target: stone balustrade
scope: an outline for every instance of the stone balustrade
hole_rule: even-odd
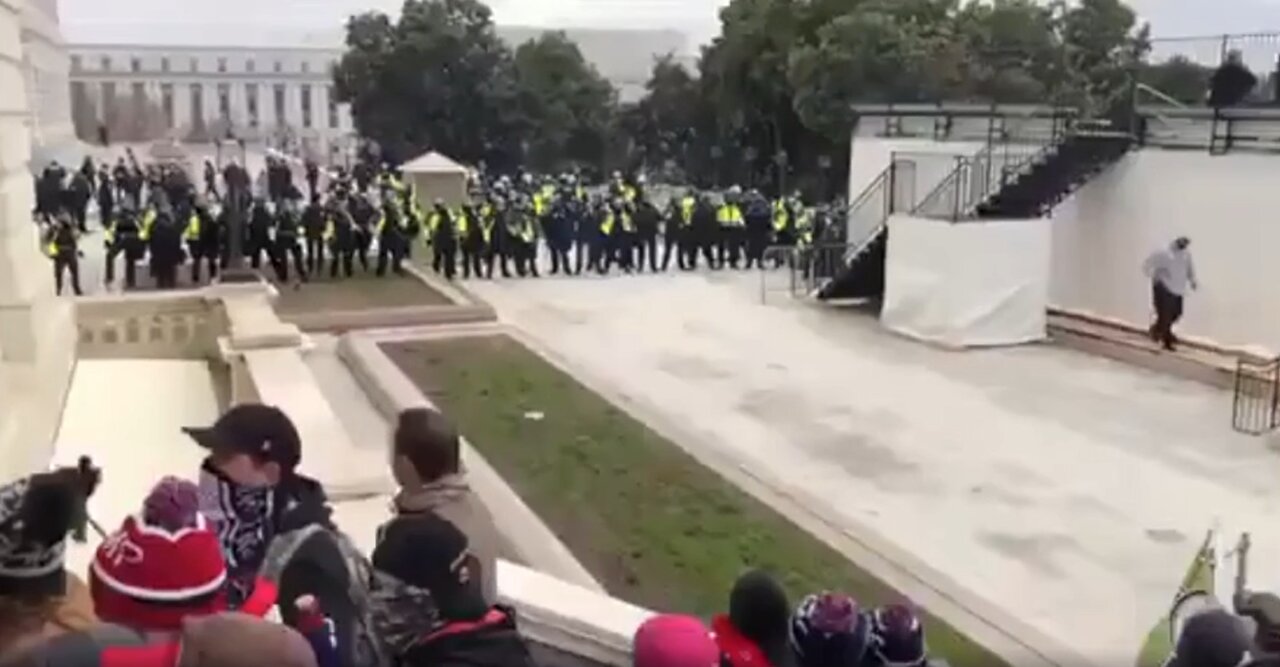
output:
[[[225,328],[225,314],[220,300],[203,290],[197,291],[162,293],[141,293],[84,297],[75,299],[78,335],[77,353],[80,358],[163,358],[186,359],[209,358],[216,352],[216,339]]]

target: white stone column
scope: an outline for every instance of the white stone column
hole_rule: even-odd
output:
[[[0,483],[47,465],[71,372],[77,335],[72,302],[53,297],[51,264],[40,254],[39,236],[30,216],[34,197],[28,162],[30,157],[29,96],[20,67],[23,61],[20,36],[21,1],[0,0]]]

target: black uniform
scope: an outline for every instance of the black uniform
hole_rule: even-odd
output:
[[[163,211],[156,215],[149,237],[149,248],[151,272],[156,281],[156,286],[161,289],[170,289],[177,287],[177,270],[183,260],[182,239],[182,230],[173,218],[173,212]]]
[[[49,255],[53,261],[55,278],[56,294],[61,295],[64,282],[63,277],[64,271],[69,273],[73,292],[78,296],[82,294],[79,278],[79,269],[78,260],[79,256],[78,243],[79,232],[74,222],[66,218],[59,218],[49,232],[47,240]]]
[[[275,224],[272,213],[268,209],[264,201],[259,200],[255,202],[249,218],[245,251],[250,260],[251,268],[258,269],[261,265],[261,257],[265,252],[268,262],[275,261],[271,239],[271,231]]]
[[[376,271],[377,276],[383,276],[389,266],[396,275],[403,274],[402,262],[405,255],[405,247],[407,243],[401,212],[395,204],[389,203],[383,205],[383,213],[376,226],[375,230],[378,240],[378,251]]]
[[[635,235],[634,245],[637,251],[636,264],[637,271],[643,271],[647,259],[651,271],[655,273],[659,270],[657,254],[657,236],[661,215],[657,208],[646,198],[642,198],[637,202],[634,213]]]
[[[126,208],[121,210],[110,221],[104,221],[106,228],[105,236],[106,256],[105,279],[107,283],[113,283],[115,279],[115,266],[117,257],[123,254],[124,262],[125,286],[129,289],[136,287],[136,262],[144,255],[144,245],[140,235],[139,218],[134,210]]]
[[[459,229],[461,233],[462,266],[464,278],[471,279],[473,272],[477,279],[482,276],[483,260],[492,232],[492,219],[489,213],[487,204],[477,211],[475,207],[469,204],[464,206],[461,212]],[[485,217],[489,217],[487,223]]]
[[[215,219],[205,207],[199,206],[188,216],[188,227],[185,235],[191,257],[191,277],[193,283],[198,284],[201,280],[201,263],[207,265],[210,280],[216,279],[221,255],[220,246],[222,239],[221,225],[219,220]]]
[[[306,241],[306,265],[309,272],[314,274],[323,270],[325,258],[325,242],[324,235],[327,224],[325,212],[321,206],[318,199],[313,199],[304,211],[302,217],[302,224]]]
[[[347,278],[353,276],[354,260],[357,249],[356,227],[351,215],[345,206],[335,202],[330,205],[326,212],[326,227],[324,235],[325,239],[330,245],[331,252],[330,277],[337,278],[340,267]]]
[[[441,204],[437,204],[429,215],[428,222],[428,228],[431,234],[433,255],[432,262],[433,271],[444,276],[449,280],[453,280],[457,272],[456,257],[458,248],[456,223],[453,219],[453,214]]]
[[[288,281],[290,276],[288,260],[292,259],[299,279],[304,282],[308,280],[307,266],[304,260],[300,242],[301,226],[296,213],[288,208],[277,213],[274,231],[274,267],[277,277],[282,283]]]

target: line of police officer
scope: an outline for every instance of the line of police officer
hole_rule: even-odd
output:
[[[552,274],[609,273],[615,264],[623,271],[667,271],[673,257],[681,270],[695,270],[702,259],[711,269],[763,267],[765,249],[772,244],[804,244],[822,236],[825,217],[804,206],[798,195],[769,202],[754,191],[745,194],[735,186],[719,197],[701,191],[673,197],[662,210],[647,195],[643,178],[630,183],[616,173],[606,186],[588,189],[573,176],[536,180],[528,175],[473,184],[469,201],[452,210],[440,201],[422,211],[412,188],[386,168],[372,178],[352,179],[340,171],[329,182],[328,193],[318,193],[315,178],[308,177],[309,203],[292,183],[287,168],[275,161],[267,166],[269,190],[246,204],[243,247],[251,267],[262,268],[264,258],[282,283],[327,272],[330,278],[351,277],[358,266],[365,272],[400,273],[418,243],[425,242],[432,254],[432,269],[448,279],[502,276],[538,277],[540,248],[545,246]],[[191,283],[215,278],[228,259],[229,209],[212,186],[200,197],[178,167],[153,166],[130,180],[145,182],[147,188],[121,188],[120,204],[105,209],[106,283],[115,282],[117,261],[123,260],[125,288],[137,286],[136,263],[147,256],[157,288],[175,288],[179,269],[189,256]],[[54,224],[46,237],[60,285],[64,271],[70,272],[74,290],[79,294],[77,232]],[[232,164],[225,178],[250,180]]]

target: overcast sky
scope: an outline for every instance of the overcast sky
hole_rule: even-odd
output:
[[[367,9],[397,10],[402,0],[59,0],[63,22],[74,41],[92,40],[95,26],[110,24],[140,27],[150,22],[158,26],[155,42],[164,42],[164,24],[208,25],[212,31],[231,25],[288,26],[308,30],[332,30],[351,13]],[[718,29],[717,11],[727,0],[488,0],[498,23],[556,27],[621,27],[672,28],[684,31],[695,44],[710,38]],[[1152,23],[1156,35],[1161,36],[1280,30],[1280,0],[1130,0],[1130,4]],[[105,27],[101,30],[108,40],[111,31]]]

